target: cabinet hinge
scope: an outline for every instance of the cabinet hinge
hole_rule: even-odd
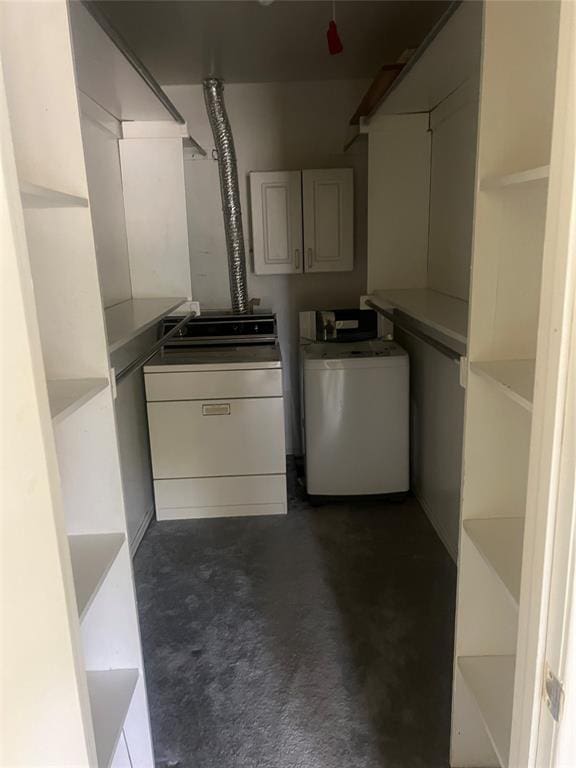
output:
[[[552,671],[547,662],[545,665],[544,688],[544,698],[547,706],[554,720],[558,723],[561,717],[564,698],[564,688],[562,683]]]

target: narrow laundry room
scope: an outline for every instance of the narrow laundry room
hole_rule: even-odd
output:
[[[562,0],[7,0],[0,4],[3,302],[2,480],[6,479],[2,550],[3,584],[1,766],[140,768],[524,768],[569,766],[576,753],[567,725],[576,709],[576,632],[573,627],[576,356],[574,223],[576,3]]]

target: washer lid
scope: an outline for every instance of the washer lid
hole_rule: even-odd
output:
[[[373,340],[353,343],[313,343],[303,346],[304,364],[307,369],[327,369],[381,367],[407,364],[408,358],[407,352],[396,343],[387,341]]]

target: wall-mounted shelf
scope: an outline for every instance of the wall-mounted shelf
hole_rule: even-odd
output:
[[[47,208],[57,208],[88,207],[88,199],[83,197],[73,195],[26,182],[20,182],[20,190],[23,207],[40,209]]]
[[[86,613],[112,565],[125,540],[125,535],[121,533],[112,533],[108,534],[96,534],[72,535],[68,536],[78,611],[81,620]]]
[[[465,519],[463,525],[465,531],[485,561],[496,573],[506,588],[516,605],[519,603],[524,526],[524,518],[497,518]]]
[[[89,695],[96,746],[98,768],[107,768],[111,763],[125,720],[139,676],[138,669],[119,669],[117,670],[95,671],[87,671]]]
[[[532,411],[532,407],[535,372],[535,360],[502,360],[500,361],[471,362],[470,367],[473,372],[495,385],[509,397],[528,411]]]
[[[107,332],[109,352],[114,352],[139,335],[156,324],[163,318],[185,302],[185,298],[167,297],[169,298],[150,298],[134,299],[122,302],[105,310],[105,317]]]
[[[477,705],[494,750],[502,768],[508,768],[508,759],[510,752],[510,734],[512,730],[512,700],[514,688],[514,669],[516,661],[515,656],[459,656],[458,667]]]
[[[490,176],[483,179],[480,184],[480,189],[485,191],[499,189],[532,183],[535,182],[545,181],[549,178],[550,166],[546,165],[510,174]]]
[[[377,290],[365,298],[369,299],[378,306],[397,309],[433,329],[463,344],[467,344],[468,303],[431,289],[407,289],[405,290]]]
[[[77,410],[108,386],[108,380],[104,378],[91,378],[89,379],[67,379],[47,380],[48,394],[52,418],[55,423],[59,423]]]
[[[458,658],[458,667],[479,709],[484,725],[502,768],[508,767],[512,721],[512,708],[514,684],[515,656],[471,656]]]

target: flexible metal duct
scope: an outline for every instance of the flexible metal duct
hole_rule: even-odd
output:
[[[248,301],[245,254],[236,157],[232,133],[223,98],[223,81],[216,78],[208,78],[203,81],[204,94],[207,111],[217,151],[225,233],[227,247],[232,308],[234,312],[245,313],[249,311],[250,306]]]

